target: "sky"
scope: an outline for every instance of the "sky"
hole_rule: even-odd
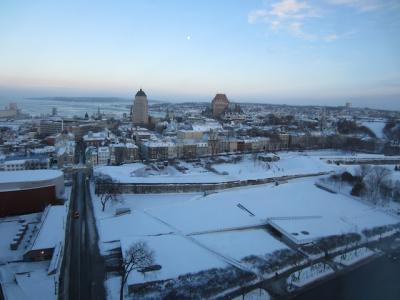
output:
[[[0,5],[0,96],[109,96],[132,97],[138,88],[143,88],[150,98],[171,101],[210,101],[217,92],[226,93],[232,101],[300,104],[342,105],[349,101],[361,106],[400,109],[400,0],[321,0],[317,1],[295,0],[201,0],[161,1],[147,0],[117,1],[17,1],[1,0]]]

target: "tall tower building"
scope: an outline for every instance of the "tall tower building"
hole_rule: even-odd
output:
[[[148,125],[148,118],[149,120],[148,113],[148,102],[147,97],[143,90],[141,89],[136,93],[133,105],[133,120],[132,120],[134,125],[144,125],[144,126]]]
[[[212,101],[212,113],[214,118],[217,118],[221,116],[227,109],[229,105],[229,101],[226,95],[224,94],[216,94],[216,95]]]

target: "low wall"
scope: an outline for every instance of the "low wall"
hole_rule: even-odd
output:
[[[355,158],[353,159],[324,159],[327,163],[334,164],[354,165],[355,164],[359,165],[360,164],[383,165],[396,165],[400,164],[400,159],[359,159]]]
[[[167,193],[190,192],[202,192],[225,189],[251,185],[256,185],[277,182],[289,180],[298,178],[307,177],[319,176],[328,174],[330,172],[318,172],[320,173],[301,174],[276,177],[262,178],[264,179],[233,181],[214,183],[117,183],[118,187],[120,193],[135,193],[139,194],[154,193]],[[107,184],[96,184],[95,190],[99,194],[110,186]]]

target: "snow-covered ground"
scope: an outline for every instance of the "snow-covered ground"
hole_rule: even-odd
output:
[[[287,282],[290,286],[292,285],[298,287],[302,287],[316,280],[324,277],[335,272],[333,270],[330,266],[323,263],[318,263],[313,265],[312,265],[296,272],[291,275],[287,280]]]
[[[219,192],[191,201],[166,207],[157,207],[147,210],[148,213],[179,229],[187,234],[197,232],[265,224],[269,218],[286,218],[310,216],[318,216],[322,217],[315,222],[304,219],[294,219],[289,222],[281,221],[283,227],[288,226],[287,232],[295,232],[303,230],[308,231],[310,237],[315,238],[331,234],[340,234],[344,232],[359,231],[366,228],[399,222],[399,219],[386,214],[343,195],[329,193],[314,186],[315,178],[295,180],[278,186],[270,185],[232,189]],[[240,203],[256,216],[251,215],[236,205]]]
[[[107,296],[106,294],[106,299],[111,300],[119,300],[119,294],[121,281],[121,277],[119,276],[111,276],[105,280],[105,285]]]
[[[364,126],[370,129],[375,134],[377,138],[384,138],[384,135],[383,130],[386,124],[386,122],[382,120],[376,120],[374,121],[365,121],[361,123]]]
[[[122,203],[108,203],[105,212],[101,212],[101,205],[96,195],[92,195],[100,238],[100,247],[104,255],[109,248],[121,246],[126,250],[134,241],[145,241],[156,253],[156,264],[162,265],[162,270],[146,274],[135,274],[130,283],[138,283],[155,280],[176,278],[189,272],[205,271],[211,268],[224,268],[229,265],[261,275],[253,262],[257,263],[258,256],[262,260],[280,251],[290,250],[287,246],[276,239],[262,227],[272,221],[295,239],[313,240],[330,235],[340,235],[346,233],[361,233],[366,229],[400,222],[399,218],[364,203],[342,193],[330,193],[315,186],[316,178],[301,178],[278,185],[268,184],[223,190],[206,195],[199,193],[161,194],[121,194]],[[280,154],[281,159],[275,170],[282,174],[316,172],[327,170],[344,171],[347,167],[327,164],[319,158],[338,156],[349,157],[349,155],[334,151],[316,151],[303,154],[289,152]],[[213,173],[213,178],[251,176],[257,177],[273,171],[262,168],[257,161],[253,171],[254,162],[247,158],[240,163],[212,165],[219,172],[228,172],[229,176]],[[120,174],[129,174],[127,166],[122,166],[120,170],[103,167],[99,170],[114,170],[114,175],[120,179],[126,178]],[[331,272],[328,267],[324,272],[301,279],[299,284],[305,284]],[[177,177],[150,175],[142,178],[152,178],[153,182],[169,180],[173,181]],[[117,208],[131,208],[131,213],[119,216],[114,215]],[[178,176],[191,178],[191,171]],[[114,285],[117,279],[108,279],[107,284]],[[256,258],[252,260],[242,259],[251,256]],[[202,171],[193,171],[198,176]],[[202,174],[204,180],[209,176]]]
[[[270,294],[269,296],[268,292],[263,289],[255,289],[243,295],[234,298],[231,300],[269,300],[270,298]]]
[[[155,252],[155,263],[161,265],[161,270],[146,273],[136,272],[132,272],[128,279],[128,284],[135,284],[150,281],[156,281],[176,278],[181,275],[190,273],[194,273],[215,268],[224,268],[229,265],[213,253],[201,247],[182,236],[174,234],[168,234],[170,235],[152,236],[126,237],[121,240],[121,249],[128,249],[134,242],[143,241]]]
[[[314,173],[334,170],[336,166],[328,164],[324,161],[320,159],[321,155],[329,156],[333,154],[340,155],[345,155],[341,152],[335,151],[299,153],[295,152],[286,152],[278,153],[281,159],[276,162],[263,162],[259,160],[254,161],[251,155],[245,155],[242,161],[235,163],[231,163],[213,164],[212,167],[216,169],[218,173],[207,170],[201,166],[190,163],[181,162],[180,165],[186,167],[187,171],[179,171],[173,166],[168,166],[161,170],[155,170],[141,163],[126,164],[121,166],[100,166],[95,169],[95,174],[102,174],[110,176],[115,180],[122,183],[206,183],[223,182],[272,177],[277,176],[301,174]]]
[[[332,259],[337,263],[344,264],[342,265],[348,266],[355,263],[360,261],[375,254],[375,252],[365,247],[363,247],[341,254]]]
[[[206,183],[225,182],[243,180],[251,180],[278,176],[304,174],[334,171],[341,167],[325,162],[330,159],[354,159],[385,158],[385,156],[377,154],[363,154],[357,153],[351,154],[341,151],[328,150],[324,151],[320,151],[294,152],[278,152],[280,160],[275,162],[265,162],[253,159],[252,155],[243,155],[243,159],[236,163],[218,163],[212,164],[212,166],[218,173],[213,172],[208,170],[196,163],[189,163],[181,161],[179,165],[188,169],[184,171],[180,171],[173,166],[168,166],[163,169],[157,170],[148,165],[141,163],[126,164],[121,166],[100,166],[96,167],[94,173],[107,175],[111,177],[115,180],[122,183]]]
[[[235,164],[231,163],[216,164],[212,166],[219,172],[225,172],[229,174],[227,176],[233,180],[256,179],[278,176],[302,174],[322,172],[330,171],[336,167],[327,164],[323,161],[320,160],[319,156],[310,155],[291,152],[278,153],[281,159],[275,162],[265,162],[258,160],[253,160],[251,155],[247,155],[243,160]]]
[[[355,200],[342,194],[332,194],[314,186],[314,178],[294,180],[278,186],[272,184],[226,190],[205,196],[189,194],[185,200],[186,194],[180,194],[181,200],[170,205],[165,204],[165,195],[142,195],[138,194],[130,195],[124,195],[124,202],[106,208],[105,213],[101,212],[99,202],[94,195],[98,226],[100,230],[100,237],[103,242],[117,240],[130,235],[150,235],[163,234],[173,231],[177,231],[187,234],[207,233],[211,231],[217,231],[237,229],[244,227],[263,225],[270,219],[277,223],[289,233],[307,231],[307,238],[313,239],[324,236],[349,232],[360,232],[364,229],[399,222],[399,218],[387,214],[379,210]],[[131,214],[114,217],[113,212],[120,207],[128,207],[132,210]],[[236,205],[242,205],[255,215],[253,216]],[[299,218],[297,217],[317,216],[321,218]],[[154,201],[160,203],[160,206],[149,204]],[[149,209],[145,204],[147,200]]]
[[[6,299],[19,300],[35,299],[52,300],[57,298],[55,291],[55,275],[48,275],[47,272],[49,261],[41,261],[43,262],[15,263],[6,264],[0,267],[0,279]]]
[[[264,229],[250,229],[246,230],[240,230],[194,235],[193,238],[202,244],[226,257],[239,261],[243,258],[250,255],[263,255],[274,252],[274,251],[287,248],[287,246],[274,238]]]
[[[145,240],[156,253],[156,263],[162,265],[162,271],[155,271],[152,275],[134,274],[131,284],[154,280],[169,279],[192,272],[218,267],[224,268],[229,264],[258,272],[241,259],[252,255],[264,257],[278,250],[287,249],[287,246],[278,241],[263,229],[256,227],[267,223],[268,218],[276,222],[290,234],[303,231],[307,233],[307,238],[314,239],[325,236],[350,232],[360,232],[364,229],[399,222],[398,218],[391,216],[342,194],[332,194],[314,186],[315,178],[293,180],[278,186],[272,184],[226,190],[205,196],[200,194],[182,194],[168,195],[175,203],[168,204],[167,195],[140,195],[124,195],[122,203],[107,206],[105,212],[101,211],[99,200],[93,194],[100,237],[100,244],[103,254],[110,248],[108,242],[121,240],[123,249],[129,248],[129,243]],[[114,210],[120,207],[129,207],[132,213],[114,217]],[[255,216],[236,205],[241,204]],[[301,218],[305,216],[313,216],[318,218]]]

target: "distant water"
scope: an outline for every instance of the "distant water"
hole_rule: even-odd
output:
[[[57,108],[58,115],[67,117],[78,116],[84,116],[86,112],[90,115],[98,111],[99,107],[101,112],[108,113],[112,113],[118,116],[122,116],[125,113],[130,114],[130,105],[132,105],[132,100],[130,99],[110,97],[52,97],[30,98],[0,97],[0,108],[2,109],[11,102],[17,103],[18,108],[24,113],[27,113],[33,116],[39,116],[52,113],[53,106]]]

